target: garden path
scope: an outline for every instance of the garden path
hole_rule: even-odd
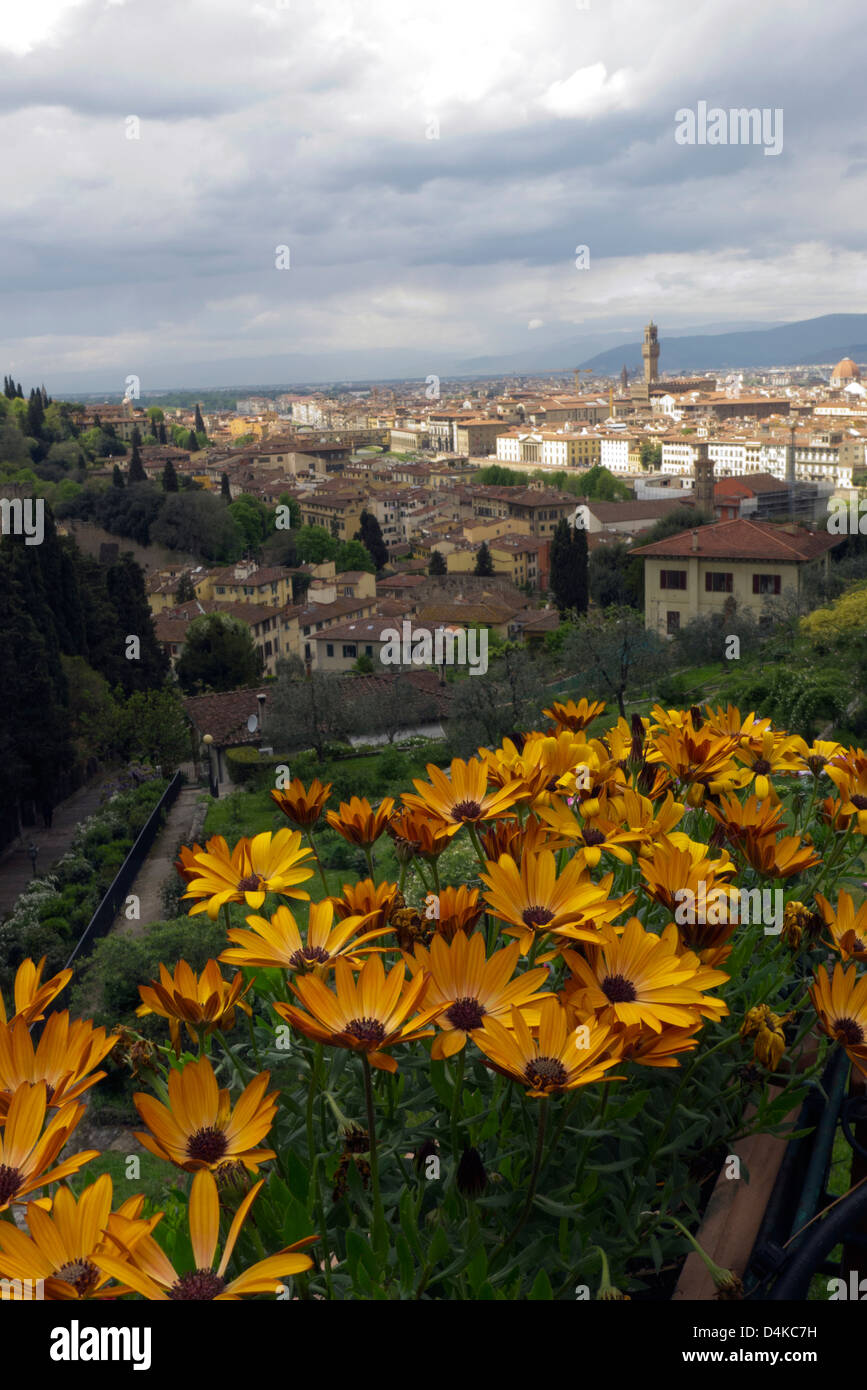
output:
[[[55,861],[69,850],[75,831],[80,823],[99,809],[103,791],[116,777],[117,773],[104,773],[84,785],[54,808],[51,827],[47,829],[40,826],[25,827],[23,840],[15,839],[0,856],[0,919],[11,910],[17,898],[25,889],[33,876],[31,861],[27,851],[30,843],[37,845],[36,877],[41,877],[48,873]]]

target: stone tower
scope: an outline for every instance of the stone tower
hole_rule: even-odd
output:
[[[644,333],[644,341],[642,347],[642,355],[644,367],[644,376],[645,384],[649,385],[657,380],[658,374],[658,363],[660,351],[657,326],[651,321],[646,327]]]
[[[709,449],[707,441],[702,441],[695,446],[694,477],[694,493],[696,509],[708,513],[712,518],[714,515],[714,462],[709,456]]]

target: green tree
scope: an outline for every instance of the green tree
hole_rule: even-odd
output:
[[[112,485],[116,488],[122,489],[125,486],[124,477],[119,465],[115,464],[113,467],[112,478]]]
[[[163,410],[157,406],[150,406],[147,410],[147,415],[149,419],[153,424],[158,425],[164,422],[165,419]]]
[[[360,541],[354,539],[340,544],[335,562],[337,572],[361,571],[375,573],[375,567],[369,551]]]
[[[178,477],[172,460],[168,458],[165,463],[162,476],[162,485],[163,489],[166,493],[173,492],[178,492]]]
[[[181,574],[178,586],[175,592],[175,600],[177,604],[181,604],[195,601],[197,596],[190,572],[186,570]]]
[[[151,525],[151,538],[171,548],[190,552],[205,559],[218,560],[229,560],[237,557],[240,552],[238,528],[228,510],[217,496],[202,490],[186,490],[176,493],[164,494],[164,501],[158,519]]]
[[[132,449],[130,463],[128,473],[128,481],[130,485],[137,483],[142,483],[147,481],[147,476],[143,467],[138,446],[134,444]]]
[[[641,442],[640,449],[640,460],[642,469],[646,471],[656,471],[661,467],[662,457],[662,445],[660,441],[651,441],[646,439]]]
[[[388,560],[388,552],[382,536],[380,525],[375,515],[365,509],[360,514],[360,528],[355,534],[354,539],[359,540],[365,545],[370,554],[377,572],[383,569]]]
[[[231,517],[238,531],[240,547],[243,551],[257,555],[264,541],[270,533],[272,521],[272,513],[266,505],[257,499],[247,494],[243,494],[230,504],[226,510]]]
[[[494,575],[494,567],[489,548],[486,542],[482,541],[481,545],[476,555],[476,559],[474,569],[474,575],[488,577]]]
[[[184,447],[190,452],[195,452],[199,451],[200,445],[195,433],[191,428],[188,433]]]
[[[588,567],[589,595],[595,605],[602,609],[612,606],[622,607],[627,606],[643,610],[644,603],[643,564],[640,558],[632,556],[628,545],[623,541],[618,540],[596,547],[589,558]]]
[[[260,679],[263,667],[261,652],[255,647],[249,628],[245,623],[227,614],[216,612],[193,620],[187,629],[184,647],[176,667],[178,682],[185,693],[190,695],[209,690],[226,691],[254,684]]]
[[[206,434],[205,427],[199,404],[197,403],[195,407],[195,418],[194,427],[197,434]]]
[[[314,526],[303,526],[298,531],[296,537],[296,550],[301,563],[320,564],[328,560],[335,560],[339,549],[339,544],[324,527]]]
[[[221,499],[230,503],[232,499],[229,476],[225,471],[221,475],[221,486],[220,491]]]
[[[445,559],[440,551],[434,550],[431,554],[428,572],[431,576],[439,576],[447,574],[447,564]]]
[[[170,684],[161,688],[132,694],[120,708],[118,722],[118,742],[126,759],[144,761],[160,768],[163,776],[171,776],[185,759],[191,756],[191,740],[190,727],[177,689]]]
[[[591,694],[616,700],[621,717],[626,717],[625,703],[631,692],[649,688],[656,677],[667,668],[669,653],[659,637],[645,628],[643,615],[630,608],[609,608],[603,613],[591,613],[579,619],[564,645],[564,656],[569,669],[580,670]]]
[[[350,710],[343,683],[339,677],[316,671],[307,676],[302,662],[297,657],[278,663],[276,680],[270,692],[265,712],[263,733],[265,738],[276,747],[288,751],[313,748],[321,762],[325,758],[328,744],[346,739]]]

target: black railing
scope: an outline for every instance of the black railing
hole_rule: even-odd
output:
[[[125,900],[128,890],[136,877],[164,823],[166,814],[176,799],[183,783],[182,773],[177,771],[151,813],[94,913],[66,963],[66,968],[90,953],[96,940],[108,934],[113,922]]]

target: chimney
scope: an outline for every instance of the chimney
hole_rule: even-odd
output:
[[[698,529],[692,529],[692,542],[691,546],[693,553],[699,550],[699,536]]]

